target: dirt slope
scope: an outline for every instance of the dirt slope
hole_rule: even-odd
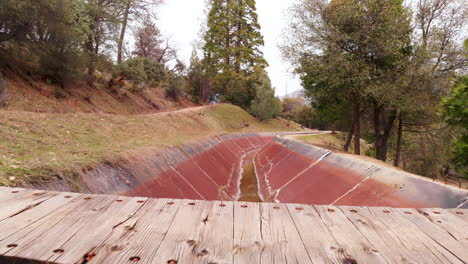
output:
[[[109,90],[105,82],[97,83],[95,88],[90,88],[84,85],[69,85],[64,89],[29,76],[20,76],[10,73],[5,76],[5,81],[7,85],[6,96],[6,105],[2,110],[11,110],[48,113],[70,113],[77,112],[96,113],[119,114],[141,114],[175,110],[183,108],[195,106],[195,104],[183,99],[176,101],[167,98],[163,88],[146,88],[138,91],[122,88]]]

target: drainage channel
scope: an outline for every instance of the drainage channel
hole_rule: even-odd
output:
[[[263,202],[258,195],[258,185],[257,176],[254,167],[253,158],[257,152],[252,152],[245,156],[242,162],[242,168],[240,188],[240,195],[238,201],[253,202]]]

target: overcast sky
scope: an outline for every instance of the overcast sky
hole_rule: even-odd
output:
[[[264,55],[270,66],[267,69],[273,85],[276,89],[276,94],[281,96],[285,95],[287,86],[288,93],[301,89],[300,81],[290,73],[290,67],[282,60],[278,45],[281,41],[281,34],[287,23],[285,15],[285,12],[294,1],[290,0],[257,0],[257,5],[258,13],[263,35],[265,40]],[[188,65],[192,50],[193,45],[199,37],[200,27],[204,19],[205,13],[205,0],[167,0],[166,3],[158,8],[159,26],[164,35],[169,38],[179,51],[180,58]]]

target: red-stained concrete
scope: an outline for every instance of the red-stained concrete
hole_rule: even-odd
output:
[[[281,139],[271,143],[260,151],[256,156],[254,160],[259,186],[259,195],[264,201],[273,202],[327,205],[368,206],[385,206],[405,208],[437,207],[450,206],[457,203],[463,202],[463,192],[454,192],[449,188],[414,176],[410,176],[402,172],[384,168],[372,163],[364,163],[340,156],[327,157],[330,153],[325,150],[303,145],[297,142],[289,146],[283,144],[292,144],[285,140]],[[418,196],[425,195],[429,197],[428,193],[441,196],[430,199],[424,199]],[[303,153],[296,152],[295,148]]]
[[[239,179],[241,172],[241,162],[244,155],[253,152],[258,151],[273,140],[272,136],[259,136],[255,137],[240,137],[223,141],[189,158],[162,172],[157,174],[150,180],[141,184],[124,193],[129,196],[143,196],[155,198],[178,198],[193,199],[216,200],[235,200],[239,194]]]
[[[240,193],[240,177],[242,173],[241,162],[246,155],[252,155],[258,184],[258,195],[263,201],[272,202],[326,205],[371,206],[385,206],[406,208],[433,207],[456,207],[463,202],[465,194],[406,173],[386,168],[376,164],[355,160],[345,156],[333,154],[326,150],[271,136],[250,135],[248,136],[225,136],[199,145],[183,147],[166,155],[160,155],[165,159],[154,162],[160,170],[155,172],[148,180],[142,181],[125,194],[131,196],[144,196],[158,198],[174,198],[216,200],[238,200]],[[138,179],[149,178],[141,175]],[[149,168],[145,168],[146,174]]]

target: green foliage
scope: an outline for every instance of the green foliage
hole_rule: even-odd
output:
[[[209,0],[210,9],[207,20],[207,30],[204,36],[205,43],[203,49],[204,53],[203,66],[206,75],[211,78],[213,86],[213,92],[224,101],[239,105],[245,109],[249,109],[251,103],[255,96],[256,92],[252,85],[251,75],[255,75],[256,67],[264,69],[267,65],[262,53],[261,48],[264,44],[263,36],[261,34],[254,0]]]
[[[453,142],[453,159],[459,171],[463,173],[465,177],[468,177],[468,76],[464,76],[459,78],[455,83],[453,88],[449,97],[445,98],[442,103],[443,111],[446,123],[458,129],[459,129],[459,137]]]
[[[119,65],[119,70],[123,76],[128,79],[133,81],[137,83],[143,82],[147,80],[147,75],[145,71],[144,62],[145,59],[141,57],[135,57],[127,60]]]
[[[154,59],[150,57],[135,57],[128,59],[119,65],[118,68],[119,73],[127,79],[132,81],[138,84],[143,82],[150,83],[160,82],[166,78],[167,74],[166,70],[162,64],[158,62]]]
[[[259,66],[265,68],[267,64],[260,49],[264,44],[263,37],[260,32],[260,25],[258,22],[258,16],[256,12],[256,5],[255,0],[210,0],[210,10],[208,14],[207,25],[207,31],[204,37],[205,42],[204,49],[204,65],[210,75],[218,74],[223,72],[230,71],[252,73],[254,66]]]
[[[219,75],[217,81],[215,85],[218,89],[217,90],[219,91],[221,87],[224,89],[223,95],[220,99],[224,102],[227,102],[239,106],[244,109],[248,109],[253,98],[253,96],[249,88],[247,80],[243,75],[233,72],[229,71],[229,72]]]
[[[251,103],[250,112],[260,120],[267,120],[277,116],[281,113],[282,109],[281,101],[275,96],[275,91],[271,86],[271,82],[265,70],[258,67],[255,69],[255,73],[250,81],[252,89],[255,91],[255,95],[254,99]]]
[[[0,52],[11,68],[24,69],[25,65],[32,66],[37,73],[41,74],[47,79],[54,83],[62,85],[66,82],[76,80],[83,65],[81,45],[85,37],[84,23],[80,17],[83,5],[82,1],[62,0],[40,1],[23,1],[8,0],[0,2],[0,15],[3,19],[0,23]]]
[[[176,101],[181,97],[184,95],[184,88],[185,82],[183,78],[179,76],[175,75],[173,75],[169,77],[169,83],[167,87],[165,88],[166,92],[166,95]]]
[[[145,73],[146,73],[147,81],[152,83],[159,82],[167,78],[168,73],[163,64],[151,57],[145,57],[143,61],[143,65]]]
[[[206,99],[203,94],[204,82],[204,74],[202,62],[201,62],[195,49],[194,47],[191,57],[187,76],[188,86],[188,93],[191,97],[193,101],[200,102]]]
[[[265,68],[267,64],[260,49],[264,44],[263,37],[260,32],[260,26],[256,12],[255,0],[210,0],[210,11],[208,15],[207,24],[208,29],[204,37],[205,42],[204,49],[204,64],[207,71],[210,75],[218,74],[223,72],[230,71],[249,73],[253,72],[255,66],[259,66]]]

